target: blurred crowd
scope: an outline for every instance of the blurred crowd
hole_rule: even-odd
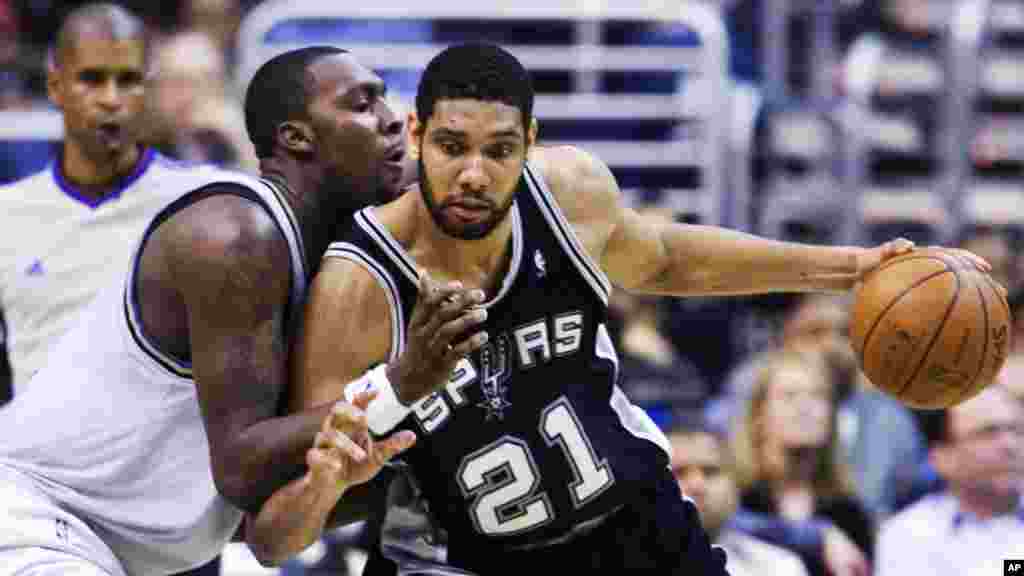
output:
[[[696,500],[711,535],[730,551],[731,573],[832,575],[967,574],[981,566],[997,566],[984,574],[997,574],[1004,557],[1024,558],[1024,372],[1024,253],[1021,249],[1024,215],[997,207],[983,209],[984,217],[960,219],[950,241],[989,260],[994,275],[1007,289],[1015,322],[1012,352],[994,388],[951,411],[915,412],[873,388],[860,371],[848,337],[850,296],[786,295],[752,298],[666,300],[616,292],[611,304],[612,334],[619,347],[624,391],[662,426],[672,441],[674,470],[685,492]],[[151,36],[151,67],[143,120],[144,140],[169,157],[255,171],[257,160],[245,134],[239,89],[233,82],[238,24],[256,0],[183,0],[176,2],[121,2],[145,20]],[[816,74],[830,77],[831,96],[878,104],[895,90],[883,73],[863,74],[865,59],[884,59],[885,49],[914,50],[930,41],[936,3],[923,0],[835,0],[839,8],[832,60],[818,61],[810,50],[812,17],[795,19],[786,69],[794,93],[811,94]],[[62,16],[81,3],[51,0],[0,0],[0,111],[46,107],[46,61]],[[761,55],[775,31],[762,27],[766,0],[720,0],[719,6],[730,33],[732,73],[736,82],[751,85],[771,98]],[[976,172],[1020,187],[1024,173],[995,132],[985,132],[965,145]],[[882,209],[872,240],[902,234],[926,242],[947,240],[931,226],[946,217],[921,207],[891,217]],[[777,234],[791,240],[830,241],[834,224],[810,208],[805,219],[788,221]],[[880,183],[888,170],[932,177],[929,166],[911,155],[881,155],[870,165]],[[749,514],[776,518],[811,535],[810,546],[752,529]],[[2,181],[9,182],[36,167],[19,149],[1,149]],[[348,564],[333,557],[313,562],[330,573],[345,574]],[[772,169],[755,149],[755,177],[767,178]],[[639,207],[669,219],[678,217],[657,201]],[[794,179],[811,169],[796,160],[782,166]],[[356,549],[363,540],[349,533],[343,539]],[[928,112],[912,98],[906,106]],[[297,564],[285,570],[314,570]]]

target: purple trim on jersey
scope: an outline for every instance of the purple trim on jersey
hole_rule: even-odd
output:
[[[145,147],[141,149],[140,156],[130,174],[119,180],[115,188],[99,198],[92,198],[82,195],[74,184],[65,179],[62,166],[63,158],[63,149],[59,150],[56,157],[51,166],[51,171],[57,185],[67,196],[91,209],[95,209],[105,203],[119,197],[123,191],[136,182],[148,168],[156,154],[152,148]]]

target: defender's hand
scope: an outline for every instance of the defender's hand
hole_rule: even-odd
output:
[[[396,432],[385,439],[373,440],[368,427],[365,411],[368,405],[377,395],[376,391],[359,393],[351,403],[338,402],[325,420],[312,448],[307,452],[308,480],[337,499],[349,487],[366,482],[374,477],[388,460],[415,444],[416,437],[413,432],[406,430]]]
[[[387,367],[387,375],[400,402],[408,405],[428,395],[446,384],[456,364],[460,359],[484,345],[488,337],[485,331],[477,331],[487,318],[487,310],[477,306],[485,299],[481,290],[464,290],[459,282],[443,285],[434,281],[425,273],[420,273],[418,299],[409,322],[406,348],[401,356]]]

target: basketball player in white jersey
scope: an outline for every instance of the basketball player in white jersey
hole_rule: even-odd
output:
[[[60,342],[26,390],[0,413],[0,574],[155,575],[184,570],[212,559],[236,532],[246,512],[264,517],[264,502],[277,491],[339,479],[307,468],[307,453],[320,432],[318,446],[332,449],[345,438],[331,426],[350,406],[329,404],[283,418],[289,346],[310,274],[339,222],[355,209],[376,201],[381,182],[398,182],[403,170],[402,124],[385,102],[383,81],[340,49],[316,47],[287,52],[270,60],[255,74],[245,97],[246,126],[261,161],[262,179],[224,172],[190,184],[145,227],[126,276],[102,292]],[[458,357],[452,354],[451,339],[477,322],[466,310],[473,299],[457,286],[425,283],[426,296],[417,307],[418,318],[426,318],[431,338],[413,339],[404,357],[393,363],[392,380],[431,387],[446,378]],[[379,462],[410,444],[406,434],[377,444],[365,463],[379,468]],[[363,481],[355,465],[345,479]],[[355,397],[364,406],[370,395]]]
[[[62,111],[65,136],[55,160],[43,171],[0,189],[0,307],[5,315],[8,332],[7,342],[15,392],[23,391],[31,375],[44,365],[47,351],[72,324],[79,311],[127,264],[128,256],[143,227],[162,206],[181,193],[191,171],[174,164],[139,143],[138,136],[145,92],[146,50],[142,22],[123,9],[106,3],[80,6],[65,19],[48,63],[48,93],[53,104]]]

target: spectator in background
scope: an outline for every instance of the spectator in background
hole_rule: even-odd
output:
[[[902,404],[872,387],[861,372],[848,338],[849,297],[823,294],[797,295],[792,306],[785,314],[779,332],[778,345],[742,362],[734,369],[725,387],[726,393],[714,399],[710,409],[711,415],[720,426],[733,426],[744,404],[749,402],[758,372],[766,361],[776,355],[779,347],[819,347],[833,380],[839,405],[836,425],[844,462],[848,463],[857,496],[874,517],[880,519],[892,512],[899,502],[900,485],[916,472],[925,459],[923,441],[911,414]]]
[[[774,576],[806,576],[807,572],[799,557],[789,551],[761,541],[731,527],[730,521],[737,511],[739,496],[724,433],[715,429],[699,418],[691,416],[677,420],[668,428],[667,433],[672,449],[671,462],[672,469],[683,493],[694,500],[699,511],[702,523],[714,545],[720,546],[727,551],[727,570],[731,576],[752,576],[756,574],[770,574]]]
[[[805,295],[783,325],[783,339],[788,345],[820,347],[835,384],[840,403],[837,427],[844,460],[849,466],[858,497],[877,519],[883,518],[893,511],[896,478],[901,472],[917,468],[925,459],[924,443],[911,412],[896,400],[873,387],[860,370],[858,362],[848,338],[849,310],[850,301],[847,296],[824,295]]]
[[[159,150],[173,157],[192,162],[207,162],[254,173],[257,166],[255,153],[244,131],[244,121],[240,106],[228,93],[225,78],[226,70],[222,51],[207,35],[197,32],[185,32],[166,37],[155,49],[154,63],[156,69],[147,106],[150,133],[148,138]]]
[[[1009,301],[1012,319],[1011,351],[1003,370],[1003,380],[1009,391],[1024,405],[1024,288],[1010,294]]]
[[[925,497],[883,523],[878,538],[876,576],[901,576],[909,574],[927,574],[931,576],[968,576],[976,574],[1001,574],[1003,558],[1024,558],[1024,512],[1021,495],[1024,484],[1024,411],[1002,385],[989,388],[976,397],[949,410],[921,413],[929,444],[930,458],[949,489]]]
[[[182,26],[186,31],[202,34],[208,38],[216,48],[217,52],[223,55],[227,68],[233,68],[236,59],[235,48],[236,38],[242,15],[242,10],[238,0],[187,0],[182,3]]]
[[[1001,227],[976,223],[966,227],[958,241],[957,246],[974,252],[989,262],[992,267],[990,274],[993,278],[1012,293],[1020,284],[1019,272],[1016,268],[1016,257],[1013,246],[1013,239],[1010,231]]]
[[[773,352],[759,368],[751,394],[733,438],[742,506],[754,512],[773,514],[791,521],[804,521],[816,518],[827,520],[844,532],[869,556],[873,548],[873,525],[869,514],[857,498],[840,446],[837,427],[838,399],[828,366],[820,351],[800,348],[789,348]],[[819,560],[803,555],[805,563],[811,575],[825,575],[826,569]]]
[[[130,253],[145,226],[158,210],[180,194],[183,167],[168,162],[140,142],[147,67],[145,31],[141,20],[124,9],[110,4],[87,4],[70,13],[63,23],[50,56],[47,85],[52,102],[63,114],[65,138],[49,169],[0,189],[0,307],[7,322],[7,345],[13,372],[14,393],[21,391],[35,372],[45,364],[48,351],[73,323],[76,316],[127,263]],[[216,562],[196,573],[217,573]]]

